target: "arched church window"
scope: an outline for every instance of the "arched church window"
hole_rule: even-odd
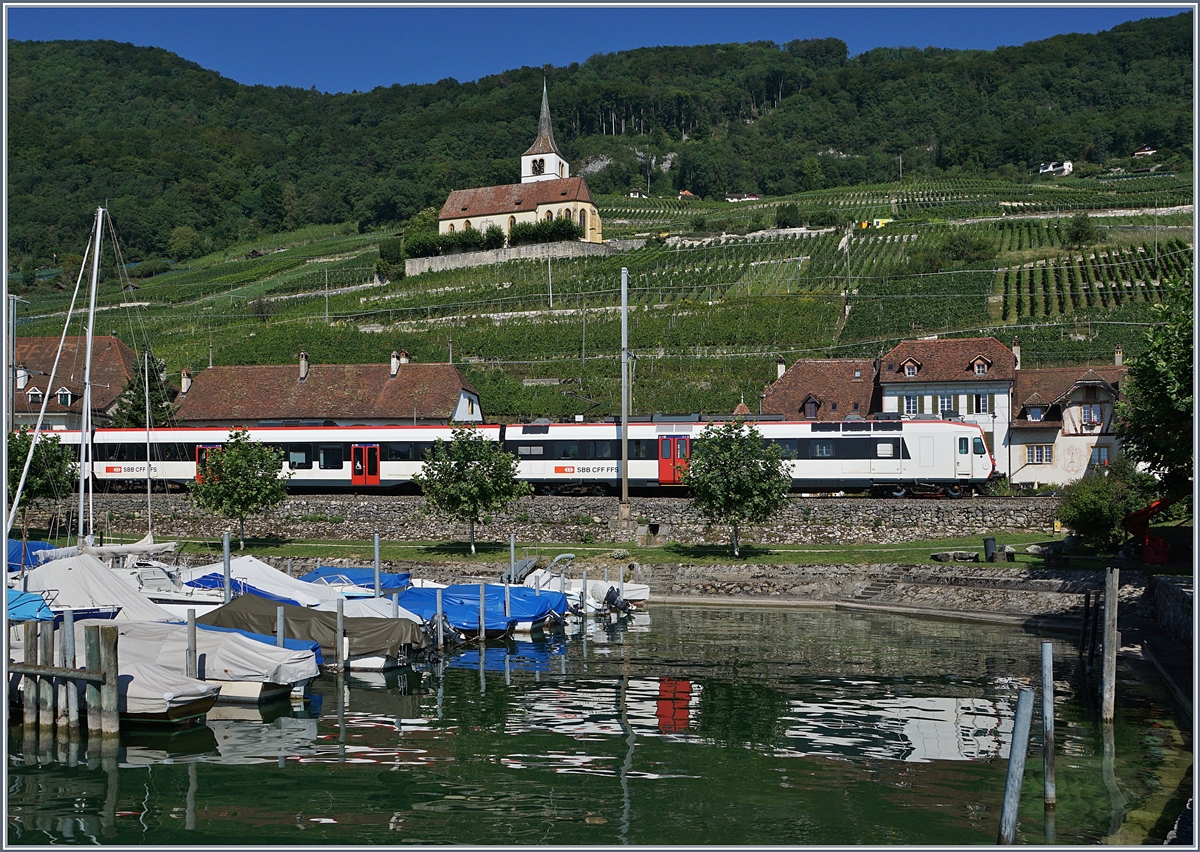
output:
[[[545,221],[550,221],[553,219],[554,215],[552,210],[547,210],[545,217]]]
[[[588,223],[587,222],[587,213],[585,210],[581,210],[579,214],[579,225],[584,231],[586,236]]]
[[[516,225],[516,221],[515,216],[510,216],[508,223],[508,228],[510,232],[515,225]]]
[[[469,219],[464,222],[464,230],[469,230],[473,228],[472,223]]]
[[[563,176],[564,170],[564,164],[560,162],[558,166],[558,173],[560,178],[564,177]]]
[[[451,223],[448,227],[448,232],[451,233],[455,233],[455,226]]]
[[[540,175],[544,174],[545,168],[545,163],[544,159],[534,159],[531,163],[531,170],[533,175]]]

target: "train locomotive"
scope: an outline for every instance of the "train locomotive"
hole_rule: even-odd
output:
[[[940,494],[955,497],[980,491],[995,474],[995,463],[980,426],[955,420],[911,419],[907,420],[761,421],[752,423],[765,439],[779,445],[796,492],[871,492],[878,495]],[[437,425],[346,426],[313,424],[309,425],[263,425],[249,428],[250,438],[282,449],[289,490],[300,492],[385,492],[416,488],[411,480],[436,440],[450,441],[453,427]],[[499,442],[518,460],[518,478],[531,483],[539,494],[612,494],[620,491],[620,423],[610,420],[587,423],[536,422],[476,427],[486,439]],[[144,429],[95,429],[92,442],[92,472],[99,490],[145,487],[147,472],[155,484],[178,487],[193,479],[206,454],[223,445],[229,435],[226,429],[182,427],[151,430],[149,444]],[[679,494],[694,442],[703,439],[706,429],[726,419],[695,416],[639,418],[628,424],[629,487],[641,494]],[[60,432],[61,441],[78,449],[79,433]]]

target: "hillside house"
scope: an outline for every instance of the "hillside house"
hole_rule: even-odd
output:
[[[678,201],[695,201],[700,200],[698,196],[685,189],[678,194]]]
[[[876,364],[872,359],[800,360],[788,368],[781,358],[777,363],[778,378],[765,392],[762,402],[762,413],[780,415],[789,420],[836,421],[857,417],[865,418],[881,408],[880,386],[876,382]]]
[[[43,429],[52,430],[78,430],[82,424],[84,377],[87,351],[86,336],[65,338],[54,382],[50,385],[50,377],[59,343],[59,337],[37,337],[17,338],[15,342],[15,386],[13,392],[13,420],[16,428],[35,426],[44,399],[49,395]],[[140,366],[137,354],[114,336],[94,336],[92,343],[92,421],[95,426],[106,426],[120,395]]]
[[[224,428],[273,424],[370,425],[444,424],[483,421],[479,395],[452,364],[413,364],[406,351],[393,352],[389,364],[311,365],[306,352],[301,352],[298,366],[282,365],[209,367],[193,379],[185,370],[175,418],[180,425]]]
[[[1149,145],[1143,145],[1132,153],[1132,157],[1135,159],[1150,157],[1156,154],[1158,150],[1154,147]]]
[[[1060,176],[1064,176],[1073,172],[1073,164],[1070,160],[1063,162],[1058,162],[1044,163],[1040,164],[1038,171],[1038,175]]]
[[[725,197],[726,202],[734,203],[746,201],[756,201],[761,199],[757,194],[749,193],[728,193]]]
[[[584,177],[570,177],[570,168],[554,141],[545,84],[537,136],[532,145],[521,157],[521,183],[452,191],[439,214],[438,223],[439,235],[471,229],[485,231],[492,226],[499,227],[507,236],[518,223],[533,223],[556,218],[570,218],[584,230],[583,242],[602,243],[602,224],[595,202]]]

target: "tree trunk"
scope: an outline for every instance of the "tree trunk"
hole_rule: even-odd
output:
[[[239,519],[239,550],[244,550],[244,519]]]
[[[473,556],[476,552],[475,537],[475,522],[473,518],[469,522],[470,551]]]
[[[740,552],[738,530],[738,524],[734,523],[732,527],[732,541],[734,556],[739,558]]]

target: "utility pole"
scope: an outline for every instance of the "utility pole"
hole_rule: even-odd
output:
[[[630,512],[629,499],[628,466],[629,461],[628,446],[629,390],[628,311],[628,269],[622,266],[621,273],[621,425],[620,434],[621,456],[621,497],[619,519],[623,528],[628,526]]]
[[[548,281],[549,303],[549,308],[553,309],[553,295],[552,280],[551,257],[551,253],[550,244],[547,244],[547,261]]]
[[[328,268],[326,268],[324,272],[325,282],[325,321],[328,326],[329,323],[329,307],[328,302],[329,298],[328,279]]]
[[[147,468],[146,474],[147,494],[147,534],[152,533],[152,489],[151,466],[152,455],[151,440],[151,416],[149,376],[150,354],[148,346],[144,353],[145,363],[145,391],[144,395],[145,399]]]
[[[903,176],[902,155],[899,155],[899,178],[902,182]]]

